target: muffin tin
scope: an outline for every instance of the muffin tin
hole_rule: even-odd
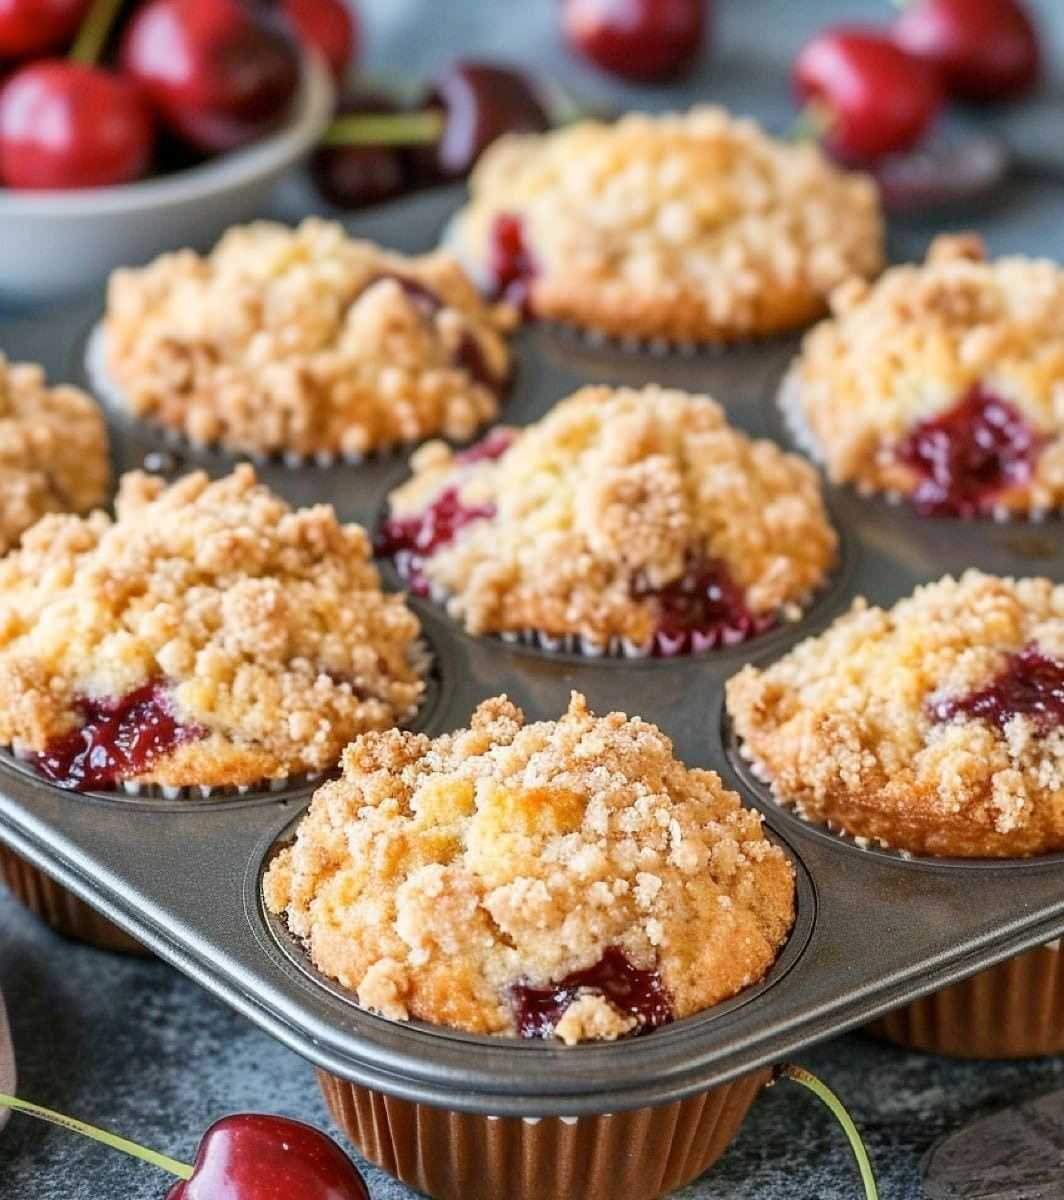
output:
[[[342,988],[316,973],[300,947],[262,905],[260,877],[273,852],[291,833],[314,788],[200,801],[66,793],[50,787],[8,756],[0,761],[0,838],[184,972],[320,1068],[362,1086],[410,1101],[489,1116],[570,1117],[668,1104],[755,1070],[1064,932],[1064,854],[1022,862],[919,860],[855,844],[781,810],[737,756],[722,711],[722,685],[745,661],[772,659],[825,626],[859,594],[888,605],[924,581],[974,565],[1003,574],[1042,574],[1064,581],[1064,538],[1059,517],[1037,525],[925,520],[900,507],[828,488],[827,498],[842,541],[841,565],[804,619],[741,646],[673,660],[593,659],[468,635],[431,602],[413,600],[435,657],[435,681],[416,725],[432,735],[463,725],[480,699],[505,691],[534,719],[557,717],[578,688],[598,713],[618,708],[659,723],[686,764],[714,768],[756,808],[798,868],[798,918],[789,943],[765,980],[726,1003],[636,1040],[571,1048],[485,1037],[383,1019],[359,1008]],[[501,420],[524,425],[584,382],[659,383],[714,394],[737,426],[793,447],[775,406],[776,391],[798,339],[679,356],[622,348],[541,326],[520,331],[513,344],[519,369]],[[406,474],[405,454],[350,465],[290,467],[279,461],[256,465],[261,478],[295,505],[331,501],[342,518],[375,525],[388,493]],[[41,360],[52,378],[85,382],[82,362],[87,334],[99,316],[99,300],[37,320],[0,326],[0,348],[11,357]],[[220,452],[197,452],[108,411],[118,471],[145,465],[171,476],[199,466],[218,476],[234,461]],[[457,197],[443,194],[371,219],[371,235],[404,249],[430,246]],[[394,570],[383,565],[386,586],[400,586]]]

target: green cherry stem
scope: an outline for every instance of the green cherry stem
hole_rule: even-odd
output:
[[[77,1132],[94,1140],[159,1168],[183,1180],[190,1180],[194,1172],[193,1167],[151,1150],[109,1132],[40,1106],[0,1093],[0,1106],[31,1115],[45,1121]]]
[[[337,118],[326,129],[321,144],[325,146],[370,145],[398,146],[431,144],[438,141],[444,126],[444,116],[440,111],[430,109],[421,112],[384,114],[353,114]]]
[[[854,1122],[838,1097],[824,1082],[802,1067],[792,1064],[781,1064],[774,1069],[773,1082],[783,1077],[801,1085],[814,1093],[836,1118],[847,1137],[857,1164],[865,1191],[866,1200],[878,1200],[878,1189],[866,1148]]]
[[[69,55],[71,61],[91,66],[97,62],[103,49],[123,0],[94,0],[81,25]]]

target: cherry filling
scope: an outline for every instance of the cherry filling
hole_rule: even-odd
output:
[[[1064,724],[1064,662],[1044,655],[1034,645],[1029,645],[1020,652],[1011,656],[1004,671],[987,687],[963,697],[942,699],[932,704],[932,713],[937,721],[948,721],[960,713],[994,722],[1002,729],[1016,715],[1027,717],[1043,735]]]
[[[444,490],[423,512],[407,517],[390,517],[383,522],[376,540],[377,554],[392,558],[396,568],[415,596],[429,595],[429,583],[423,572],[425,560],[442,547],[449,544],[461,529],[474,521],[494,516],[495,505],[467,506],[461,502],[456,486]]]
[[[530,316],[530,284],[539,271],[525,241],[523,221],[515,215],[503,213],[496,217],[491,227],[487,268],[494,298],[507,301],[526,316]]]
[[[746,606],[741,589],[735,584],[722,562],[691,555],[684,576],[660,589],[633,588],[633,596],[638,599],[649,598],[655,599],[658,610],[658,626],[654,638],[654,655],[661,657],[673,657],[686,653],[739,644],[772,628],[776,622],[775,614],[756,615]]]
[[[484,437],[474,444],[454,455],[454,462],[467,465],[485,461],[497,461],[513,443],[517,431],[501,425],[492,430]]]
[[[953,408],[918,425],[897,449],[898,459],[918,472],[922,477],[911,499],[921,515],[972,517],[988,512],[999,492],[1028,483],[1042,442],[1013,405],[977,385]]]
[[[78,706],[85,722],[82,727],[55,740],[32,760],[39,773],[60,787],[80,791],[109,789],[122,779],[142,773],[158,758],[182,744],[206,736],[206,731],[198,726],[180,724],[173,714],[165,688],[160,682],[153,680],[118,700],[81,699]]]
[[[536,988],[523,984],[514,985],[508,993],[519,1034],[522,1038],[545,1038],[551,1035],[569,1006],[583,989],[601,994],[617,1009],[638,1019],[641,1025],[636,1033],[643,1033],[671,1022],[674,1016],[671,1000],[657,971],[636,968],[619,947],[608,947],[595,965],[585,970],[572,973],[548,988]]]

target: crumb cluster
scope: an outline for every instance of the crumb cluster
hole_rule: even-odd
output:
[[[487,307],[454,259],[443,252],[410,259],[347,236],[340,225],[309,217],[295,230],[265,221],[231,229],[206,258],[187,250],[162,256],[143,268],[115,271],[110,281],[105,325],[107,370],[117,398],[132,414],[180,432],[194,442],[262,455],[355,457],[438,434],[464,441],[495,416],[509,373],[509,354],[503,335],[514,319],[508,309]]]
[[[641,643],[653,636],[659,620],[656,592],[683,578],[692,559],[721,562],[752,612],[795,618],[835,564],[837,539],[824,509],[817,474],[808,464],[765,440],[753,440],[728,425],[720,407],[709,398],[653,387],[641,390],[586,387],[560,403],[542,420],[516,433],[510,448],[497,460],[468,462],[441,443],[430,443],[413,455],[413,478],[390,495],[391,514],[401,517],[420,512],[447,488],[456,488],[464,505],[495,510],[492,517],[473,521],[425,561],[423,571],[432,586],[448,595],[448,610],[474,633],[538,630],[553,635],[576,633],[600,644],[615,636]]]
[[[735,119],[719,108],[702,106],[680,115],[629,114],[613,124],[585,121],[542,135],[509,135],[498,140],[480,159],[471,181],[472,199],[453,229],[457,252],[480,276],[489,274],[492,227],[499,214],[519,216],[537,273],[531,284],[531,306],[536,315],[623,336],[658,337],[673,341],[728,341],[801,327],[822,314],[829,291],[851,275],[874,276],[883,263],[883,228],[877,193],[871,179],[833,166],[815,144],[773,140],[751,120]]]
[[[744,753],[770,782],[777,798],[813,821],[826,822],[850,834],[920,854],[952,856],[1023,856],[1064,849],[1064,725],[1042,727],[1030,715],[1016,714],[1003,724],[955,709],[957,700],[992,686],[1014,656],[1030,646],[1064,665],[1064,586],[1041,578],[1004,579],[973,571],[924,586],[888,611],[859,602],[820,636],[806,640],[779,661],[761,670],[748,666],[727,684],[727,705]]]
[[[264,881],[270,910],[283,914],[321,971],[357,992],[361,1004],[396,1019],[416,1018],[480,1033],[515,1033],[508,991],[515,983],[543,987],[598,962],[609,947],[619,947],[636,967],[657,970],[679,1018],[713,1005],[760,979],[774,961],[794,920],[794,871],[782,852],[764,837],[761,820],[709,770],[688,769],[674,758],[671,743],[654,725],[619,713],[596,718],[578,693],[560,720],[526,724],[522,712],[503,696],[486,701],[474,712],[470,728],[436,738],[396,731],[363,735],[344,752],[342,778],[319,789],[293,845],[277,855]],[[565,1042],[617,1038],[635,1024],[591,989],[578,995],[554,1031]]]
[[[972,235],[937,237],[924,263],[892,267],[873,285],[856,278],[838,289],[832,298],[833,316],[810,331],[785,389],[785,399],[835,482],[852,482],[865,492],[882,491],[912,494],[918,483],[917,474],[897,456],[896,447],[917,424],[954,407],[974,386],[981,386],[1013,405],[1043,442],[1031,480],[1001,492],[995,503],[1011,511],[1047,511],[1064,505],[1064,270],[1053,261],[1012,256],[987,262],[981,241]]]
[[[137,472],[122,478],[114,521],[100,511],[85,518],[49,515],[25,535],[21,548],[0,561],[0,743],[37,753],[80,724],[78,699],[120,699],[152,680],[165,681],[178,720],[207,732],[156,761],[141,781],[171,786],[235,786],[334,766],[348,741],[363,730],[388,728],[414,711],[424,686],[414,665],[420,625],[399,596],[382,594],[366,534],[357,525],[341,525],[329,506],[292,510],[244,465],[217,483],[196,472],[167,488],[160,479]]]
[[[16,544],[21,534],[47,513],[66,512],[83,513],[104,502],[110,477],[108,440],[102,416],[93,400],[79,388],[63,385],[48,387],[43,370],[33,363],[9,363],[0,353],[0,553]]]

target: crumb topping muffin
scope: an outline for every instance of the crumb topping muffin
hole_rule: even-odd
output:
[[[85,518],[48,515],[25,535],[21,548],[0,561],[0,742],[31,758],[41,773],[65,787],[100,788],[129,780],[174,787],[229,787],[331,768],[350,739],[364,730],[390,727],[413,712],[424,687],[414,664],[419,624],[400,596],[382,594],[364,530],[339,523],[328,505],[294,510],[258,482],[253,469],[244,464],[217,483],[196,472],[167,488],[160,479],[137,472],[122,478],[114,521],[100,511]]]
[[[680,115],[631,114],[612,124],[587,120],[543,135],[508,135],[495,142],[480,159],[471,181],[472,199],[451,230],[456,252],[484,284],[541,317],[624,336],[686,341],[728,341],[801,327],[822,313],[830,290],[851,275],[875,275],[883,263],[883,227],[877,194],[871,179],[833,166],[816,145],[773,140],[751,120],[735,119],[719,108],[702,106]]]
[[[510,309],[486,306],[455,260],[444,252],[410,259],[348,237],[340,225],[310,218],[294,229],[264,221],[230,230],[206,258],[187,250],[162,256],[143,268],[118,270],[110,278],[105,324],[105,368],[115,399],[133,414],[182,433],[196,444],[216,444],[248,454],[357,457],[436,434],[464,441],[495,414],[509,374],[509,355],[503,335],[514,320]]]
[[[727,684],[727,706],[744,753],[771,784],[777,799],[812,820],[829,823],[858,838],[872,839],[918,854],[957,856],[1026,856],[1064,849],[1064,586],[1042,578],[1004,579],[972,571],[922,587],[887,611],[859,601],[821,636],[807,640],[765,670],[748,666]]]
[[[413,477],[390,496],[390,517],[382,527],[377,549],[392,556],[415,593],[446,595],[448,610],[474,633],[536,631],[552,636],[580,635],[586,647],[604,647],[612,637],[665,656],[745,640],[783,617],[794,620],[835,563],[837,539],[825,513],[816,472],[802,460],[729,427],[720,406],[708,398],[652,386],[641,391],[587,386],[556,406],[544,419],[522,430],[496,430],[472,450],[456,453],[439,442],[422,447],[412,458]]]
[[[892,267],[873,286],[857,279],[841,287],[832,298],[833,316],[810,331],[784,391],[784,403],[809,449],[825,462],[832,481],[853,483],[865,493],[884,491],[904,495],[924,514],[964,516],[1058,511],[1064,503],[1064,270],[1052,261],[1014,256],[989,261],[977,236],[937,237],[924,264]]]
[[[357,992],[360,1003],[396,1020],[416,1018],[473,1032],[559,1038],[567,1043],[619,1037],[699,1012],[760,979],[775,959],[794,921],[794,871],[782,852],[765,838],[760,815],[744,808],[714,772],[687,768],[674,757],[671,742],[654,725],[618,712],[596,718],[576,692],[561,719],[530,724],[504,695],[480,704],[468,729],[434,739],[399,731],[363,735],[344,752],[342,777],[318,790],[293,845],[279,852],[264,879],[269,909],[283,914],[321,971]]]
[[[48,387],[43,370],[35,364],[10,362],[0,353],[0,554],[15,545],[22,533],[48,512],[85,513],[105,500],[110,477],[109,450],[104,421],[95,403],[83,390],[67,385]]]

